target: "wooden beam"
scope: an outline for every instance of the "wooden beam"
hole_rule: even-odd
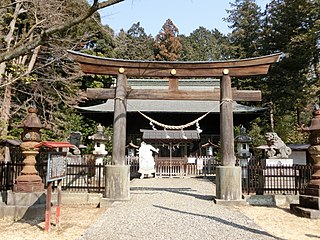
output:
[[[177,78],[169,78],[168,81],[169,85],[168,83],[168,90],[171,91],[178,91],[179,83],[179,79]]]
[[[119,73],[127,75],[129,77],[163,77],[168,78],[172,77],[185,78],[194,77],[198,78],[215,77],[223,77],[223,69],[228,69],[230,77],[250,76],[263,75],[267,74],[270,65],[280,60],[281,53],[259,57],[235,60],[195,62],[173,61],[151,61],[131,60],[104,58],[90,55],[72,51],[68,51],[71,57],[80,64],[82,71],[87,74],[116,75]]]
[[[181,78],[191,78],[189,77],[199,78],[222,77],[222,72],[224,68],[223,67],[219,68],[201,68],[197,69],[191,68],[181,68],[177,70],[175,76]],[[163,78],[167,78],[171,77],[171,69],[148,69],[132,68],[128,67],[123,69],[125,74],[129,77],[148,77]],[[269,64],[265,64],[263,65],[243,67],[236,67],[230,68],[230,75],[233,77],[242,77],[249,76],[266,75],[269,68]],[[81,63],[81,68],[83,72],[87,74],[110,75],[117,75],[119,72],[119,67],[109,66],[104,66]]]
[[[212,91],[198,91],[194,90],[192,91],[188,90],[188,91],[183,90],[171,91],[161,89],[157,90],[149,89],[127,89],[127,99],[139,99],[162,100],[191,100],[214,101],[220,101],[220,91],[219,89]],[[232,89],[232,96],[233,100],[238,101],[261,101],[262,97],[261,95],[261,91],[257,90],[238,90]],[[88,88],[86,93],[88,98],[93,99],[100,99],[104,100],[109,99],[115,99],[115,89],[93,88]]]

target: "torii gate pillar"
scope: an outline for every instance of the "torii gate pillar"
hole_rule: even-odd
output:
[[[223,72],[223,76],[220,82],[220,138],[221,146],[222,162],[222,166],[217,167],[216,178],[216,196],[218,200],[229,201],[240,201],[242,197],[241,174],[241,167],[235,167],[236,160],[234,152],[233,112],[232,108],[233,102],[232,98],[231,77],[227,74],[229,74],[229,70],[224,68]]]
[[[111,200],[130,200],[130,166],[126,164],[125,158],[126,128],[127,98],[126,100],[127,90],[127,79],[126,75],[122,74],[118,74],[117,79],[115,95],[114,104],[114,111],[113,134],[113,140],[112,165],[106,165],[105,188],[105,197]]]

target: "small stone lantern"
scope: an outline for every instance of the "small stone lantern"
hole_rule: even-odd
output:
[[[235,141],[237,145],[237,149],[236,156],[239,162],[239,164],[242,168],[243,166],[245,167],[247,166],[250,158],[251,158],[251,154],[249,150],[249,145],[252,141],[252,138],[246,134],[246,128],[242,126],[241,125],[240,131],[240,135],[235,137]],[[242,172],[242,178],[246,178],[248,177],[248,173],[246,169],[243,169]]]
[[[18,176],[14,185],[14,192],[39,192],[44,191],[44,185],[41,178],[38,173],[35,167],[36,161],[35,157],[39,152],[35,146],[41,141],[40,134],[40,130],[44,127],[41,123],[37,115],[37,109],[34,105],[28,108],[28,112],[26,116],[22,122],[18,127],[23,128],[23,132],[21,136],[22,143],[21,143],[20,147],[25,158],[23,161],[23,168],[20,176]]]
[[[93,153],[95,156],[95,163],[96,165],[103,164],[103,157],[109,153],[105,150],[105,143],[109,141],[109,137],[103,133],[104,128],[103,127],[100,123],[97,127],[97,133],[94,134],[94,135],[87,137],[90,139],[94,141],[94,149]]]

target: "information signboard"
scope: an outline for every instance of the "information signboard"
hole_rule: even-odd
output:
[[[48,154],[48,158],[47,175],[47,182],[58,180],[65,178],[67,173],[67,160],[66,153],[56,152],[52,152]]]

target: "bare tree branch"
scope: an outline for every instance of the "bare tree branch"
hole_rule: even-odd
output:
[[[94,0],[90,8],[80,16],[64,24],[53,26],[41,32],[40,35],[30,42],[22,43],[17,45],[13,47],[8,51],[0,54],[0,63],[8,61],[20,56],[28,53],[47,40],[49,36],[59,32],[62,32],[84,21],[90,17],[97,11],[104,8],[114,5],[121,2],[126,0],[108,0],[100,2],[100,4],[98,0]]]

